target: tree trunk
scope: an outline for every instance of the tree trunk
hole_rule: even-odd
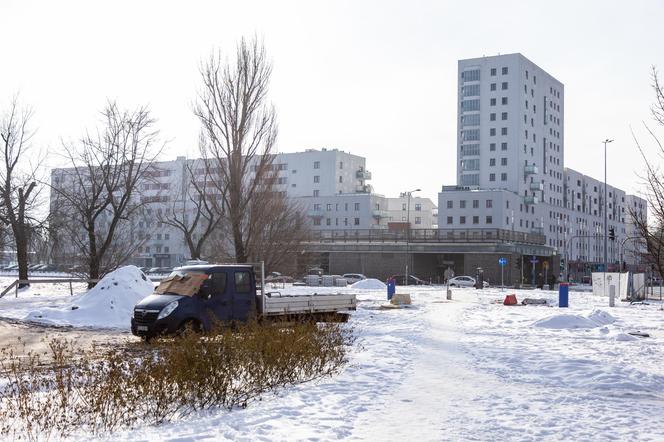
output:
[[[21,232],[19,228],[14,230],[16,252],[19,274],[18,276],[20,280],[28,280],[28,251],[27,238],[25,232]],[[18,288],[29,286],[29,283],[20,283]]]

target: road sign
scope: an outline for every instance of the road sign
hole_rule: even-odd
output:
[[[531,260],[529,261],[533,264],[537,264],[535,263],[539,262],[536,256],[532,256]]]
[[[507,263],[508,262],[506,258],[502,257],[498,260],[499,265],[501,266],[505,266]]]

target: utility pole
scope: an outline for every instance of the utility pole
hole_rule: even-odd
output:
[[[407,196],[407,226],[406,249],[406,254],[405,277],[405,285],[408,285],[409,265],[409,250],[410,228],[411,230],[410,223],[410,201],[412,193],[422,191],[419,188],[414,190],[405,192]]]
[[[606,291],[606,277],[608,262],[608,235],[607,220],[608,216],[607,211],[608,207],[607,178],[607,144],[614,141],[607,138],[603,141],[604,147],[604,212],[604,253],[603,257],[604,261],[604,287]]]

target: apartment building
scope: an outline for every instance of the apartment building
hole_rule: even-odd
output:
[[[603,235],[604,186],[599,181],[564,166],[564,85],[521,54],[502,55],[462,60],[458,61],[457,176],[457,185],[443,187],[439,195],[439,229],[477,228],[497,228],[529,233],[540,233],[546,237],[546,245],[571,260],[598,262],[603,261],[603,242],[594,238]],[[618,239],[609,245],[609,259],[616,262],[619,257],[618,242],[628,235],[630,221],[627,204],[635,204],[641,210],[646,211],[645,201],[610,186],[606,197],[609,228],[613,228]]]
[[[401,196],[394,198],[393,197],[387,198],[387,219],[388,223],[409,223],[413,229],[434,229],[438,228],[438,209],[431,199],[411,195],[410,202],[408,197],[402,194]]]

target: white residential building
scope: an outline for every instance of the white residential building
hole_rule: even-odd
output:
[[[546,245],[572,260],[599,262],[603,261],[603,243],[592,236],[603,234],[603,183],[564,167],[564,85],[521,54],[503,55],[462,60],[458,64],[457,181],[456,186],[444,186],[439,196],[439,228],[495,228],[530,233],[540,233],[546,235]],[[620,239],[626,237],[629,221],[626,205],[629,200],[645,210],[645,201],[610,186],[608,193],[608,224]],[[609,261],[618,261],[618,240],[609,245]]]

